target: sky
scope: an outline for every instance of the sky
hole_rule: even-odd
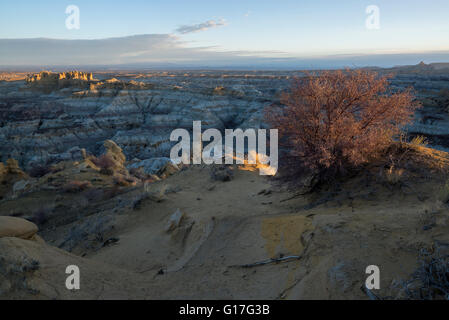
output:
[[[252,64],[295,67],[302,65],[378,64],[382,66],[420,62],[449,62],[449,0],[443,0],[338,0],[228,0],[224,1],[204,0],[129,0],[125,1],[47,0],[34,1],[14,0],[0,3],[0,66],[11,65],[91,64],[144,64],[207,65],[211,66]],[[66,8],[74,4],[79,10],[79,29],[68,29]],[[367,7],[375,5],[378,9],[378,25],[372,11],[367,13]],[[370,18],[371,28],[367,27],[366,21]]]

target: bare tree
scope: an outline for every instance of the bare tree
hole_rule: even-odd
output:
[[[416,108],[420,107],[409,89],[401,92],[394,92],[390,89],[388,80],[391,76],[380,76],[374,71],[348,70],[327,71],[316,74],[309,73],[302,77],[295,79],[290,92],[284,94],[281,100],[283,107],[271,106],[266,111],[267,121],[275,128],[279,129],[281,148],[283,152],[280,162],[281,166],[281,180],[294,184],[298,183],[304,175],[313,175],[317,182],[334,178],[338,175],[346,173],[348,169],[361,165],[380,155],[391,143],[402,127],[410,121]]]

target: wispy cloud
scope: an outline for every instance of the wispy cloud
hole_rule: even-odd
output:
[[[210,20],[203,23],[191,25],[184,25],[179,27],[176,31],[177,32],[181,34],[185,34],[199,32],[218,27],[227,25],[227,22],[223,19],[221,19],[217,21],[213,20]]]
[[[347,66],[352,67],[372,65],[387,66],[405,64],[415,64],[422,60],[427,63],[432,62],[449,61],[449,51],[434,52],[382,54],[354,55],[333,55],[309,57],[291,56],[279,51],[224,51],[217,47],[191,47],[179,37],[168,34],[146,34],[126,37],[89,40],[71,40],[40,38],[28,39],[0,39],[0,68],[19,66],[121,66],[128,68],[159,67],[169,67],[180,68],[184,67],[215,68],[296,69],[331,68]]]
[[[198,63],[213,64],[219,61],[231,62],[235,60],[243,60],[252,53],[242,51],[242,57],[239,52],[218,51],[215,47],[189,47],[177,36],[169,34],[145,34],[125,37],[88,40],[72,40],[41,38],[27,39],[0,39],[0,66],[27,65],[107,65],[142,63]]]

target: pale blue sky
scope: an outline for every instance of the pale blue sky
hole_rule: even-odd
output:
[[[432,51],[449,51],[449,0],[383,0],[379,1],[367,0],[228,0],[224,1],[206,0],[158,0],[130,0],[124,1],[88,0],[43,0],[37,1],[15,0],[2,2],[0,6],[0,39],[36,38],[40,37],[62,39],[97,39],[147,34],[175,35],[177,44],[187,48],[198,47],[213,47],[213,51],[249,51],[253,54],[269,57],[313,57],[342,54],[410,53]],[[65,26],[65,8],[72,3],[80,8],[82,27],[78,30],[68,30]],[[194,33],[182,34],[175,32],[179,27],[200,24],[211,20],[226,21],[225,25]],[[365,10],[368,5],[377,5],[380,9],[380,30],[368,30],[365,26],[366,15]]]

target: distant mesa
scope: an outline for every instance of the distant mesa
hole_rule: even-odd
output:
[[[93,75],[92,73],[88,73],[76,71],[67,72],[55,73],[48,71],[43,71],[36,74],[27,75],[26,82],[31,89],[35,89],[40,91],[49,92],[56,90],[70,87],[85,88],[89,88],[90,83],[94,81]]]
[[[26,81],[29,89],[41,91],[48,93],[50,92],[67,88],[74,88],[84,90],[84,94],[89,94],[90,91],[95,92],[102,89],[109,89],[122,90],[126,89],[131,90],[138,90],[151,89],[153,85],[142,82],[132,81],[128,82],[119,80],[114,78],[103,81],[94,78],[92,73],[77,71],[55,73],[50,71],[41,71],[40,73],[27,75]]]
[[[411,65],[395,67],[385,70],[391,70],[398,73],[405,74],[414,74],[429,75],[438,73],[438,69],[437,64],[426,64],[426,63],[422,61],[416,65]],[[442,64],[445,65],[444,71],[446,72],[449,70],[445,69],[449,66],[446,64]]]
[[[47,71],[43,71],[37,74],[29,75],[26,80],[27,83],[30,83],[42,81],[53,82],[51,81],[70,80],[93,81],[93,73],[88,73],[76,71],[56,73],[54,73]]]

